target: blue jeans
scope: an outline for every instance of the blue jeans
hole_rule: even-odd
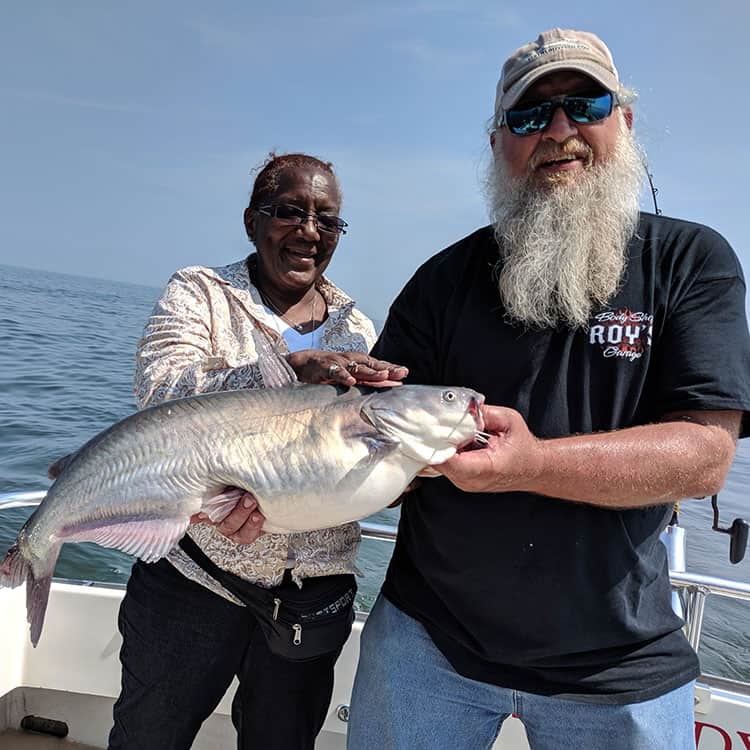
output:
[[[501,687],[465,678],[457,673],[434,644],[422,625],[397,608],[381,595],[367,620],[361,639],[360,659],[351,701],[347,750],[476,750],[491,748],[505,719],[513,712],[523,721],[532,750],[558,750],[565,748],[590,750],[694,750],[693,681],[656,699],[628,705],[594,704],[542,696]]]

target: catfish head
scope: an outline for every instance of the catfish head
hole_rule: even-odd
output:
[[[480,408],[485,399],[483,395],[469,388],[416,385],[405,385],[377,392],[367,397],[360,412],[363,418],[375,427],[379,433],[400,444],[399,448],[405,455],[427,465],[440,464],[452,457],[458,449],[471,443],[483,428],[483,420]]]

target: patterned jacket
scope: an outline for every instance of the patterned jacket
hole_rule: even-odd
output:
[[[263,387],[251,331],[260,326],[282,352],[289,351],[274,319],[264,308],[258,291],[251,283],[246,260],[213,269],[197,266],[185,268],[174,274],[148,320],[136,354],[135,395],[140,408],[167,400],[206,392]],[[250,545],[238,545],[207,524],[192,525],[188,532],[210,558],[222,568],[265,587],[279,584],[287,567],[293,566],[292,577],[298,584],[306,577],[355,572],[360,538],[359,524],[349,523],[338,527],[302,533],[263,535]],[[315,333],[315,348],[331,351],[369,351],[376,338],[372,322],[355,308],[355,302],[323,276],[317,285],[328,306],[328,320]],[[178,547],[166,558],[184,575],[232,601],[238,601],[199,567]]]

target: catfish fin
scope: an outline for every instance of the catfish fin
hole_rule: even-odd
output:
[[[398,442],[387,437],[368,419],[367,415],[358,403],[347,403],[345,398],[340,400],[337,406],[350,412],[349,418],[343,420],[340,429],[341,436],[347,441],[363,440],[371,449],[371,443],[398,445]],[[356,387],[347,390],[356,394]]]
[[[165,556],[178,542],[189,526],[190,517],[186,515],[169,518],[132,519],[134,520],[119,519],[117,523],[88,527],[71,528],[62,533],[63,542],[93,542],[103,547],[114,548],[137,557],[146,562],[154,562]]]
[[[378,436],[360,438],[367,445],[368,453],[336,484],[336,490],[347,493],[354,493],[366,480],[377,464],[388,456],[399,447],[399,443],[388,438]]]
[[[431,478],[441,476],[440,472],[428,465],[418,472],[416,476],[426,478]]]
[[[26,596],[27,602],[27,620],[30,626],[30,639],[33,646],[37,646],[43,626],[48,603],[54,563],[48,573],[38,578],[34,574],[30,567],[27,582]],[[57,558],[55,553],[55,563]]]
[[[4,559],[0,565],[0,587],[15,588],[20,585],[25,581],[30,570],[27,560],[23,556],[17,543],[13,544],[8,550]]]
[[[270,388],[284,387],[299,382],[296,374],[285,358],[271,343],[268,339],[257,327],[253,327],[251,333],[258,358],[258,364],[265,387]]]
[[[247,491],[241,488],[235,487],[233,488],[227,488],[220,493],[211,497],[203,502],[201,512],[205,513],[213,523],[221,522],[236,506],[242,496]]]
[[[53,480],[57,478],[67,467],[76,456],[78,451],[72,453],[64,456],[50,464],[47,470],[47,475],[49,479]]]

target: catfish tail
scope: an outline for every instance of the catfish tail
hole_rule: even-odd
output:
[[[6,587],[15,588],[25,581],[26,585],[27,620],[30,626],[30,636],[32,644],[35,648],[41,634],[50,591],[52,576],[60,549],[60,544],[52,547],[48,556],[43,562],[41,569],[36,572],[28,559],[24,556],[20,546],[16,543],[8,551],[5,558],[0,566],[0,587]]]

